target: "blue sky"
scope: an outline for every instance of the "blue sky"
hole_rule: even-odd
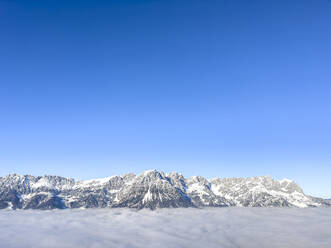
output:
[[[0,1],[0,176],[11,173],[42,175],[53,174],[84,179],[141,171],[154,168],[168,172],[174,170],[182,172],[185,176],[200,175],[207,177],[229,177],[269,175],[277,179],[287,177],[296,180],[307,193],[331,198],[331,31],[331,1],[314,1],[229,1],[164,0],[78,1],[49,0],[25,1]]]

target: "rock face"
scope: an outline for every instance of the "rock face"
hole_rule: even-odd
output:
[[[254,207],[308,207],[331,206],[330,201],[305,195],[301,188],[293,181],[286,179],[278,181],[268,177],[238,178],[220,178],[209,180],[199,176],[184,178],[181,174],[174,172],[167,174],[154,170],[150,170],[138,175],[128,174],[121,176],[114,176],[102,179],[79,181],[72,179],[55,176],[35,176],[11,174],[0,178],[0,209],[50,209],[83,208],[127,207],[140,209],[145,208],[154,209],[158,208],[195,207],[226,207],[231,206]]]

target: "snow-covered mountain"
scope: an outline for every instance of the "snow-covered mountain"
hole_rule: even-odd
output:
[[[267,176],[247,178],[218,178],[210,180],[199,176],[184,178],[181,174],[174,172],[168,174],[154,170],[149,170],[138,175],[128,174],[121,176],[114,176],[101,179],[78,181],[73,179],[55,176],[36,176],[11,174],[0,178],[0,209],[33,209],[98,208],[114,207],[147,208],[151,209],[173,207],[202,207],[206,206],[215,207],[240,206],[247,207],[308,207],[331,206],[330,201],[305,195],[301,188],[294,182],[288,179],[278,181]]]

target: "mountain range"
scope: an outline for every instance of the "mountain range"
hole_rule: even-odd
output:
[[[128,174],[121,176],[113,176],[101,179],[87,180],[77,180],[56,176],[36,176],[11,174],[0,178],[0,209],[55,209],[78,208],[112,208],[125,207],[141,209],[146,208],[154,209],[159,208],[198,207],[228,207],[232,206],[249,207],[327,207],[331,206],[331,201],[307,195],[302,190],[294,181],[287,179],[275,180],[268,176],[244,178],[217,178],[209,180],[200,176],[184,178],[182,174],[174,172],[168,174],[154,170],[149,170],[138,175]]]

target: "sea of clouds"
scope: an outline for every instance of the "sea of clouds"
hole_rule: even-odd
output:
[[[19,210],[15,211],[5,210],[0,211],[0,248],[39,248],[43,247],[74,248],[145,247],[171,248],[184,247],[193,248],[197,247],[220,248],[234,247],[238,248],[275,247],[297,247],[331,248],[331,208],[317,208],[299,209],[285,208],[281,209],[275,208],[206,208],[204,209],[163,209],[154,211],[148,210],[117,209],[61,210],[42,211],[36,210]]]

